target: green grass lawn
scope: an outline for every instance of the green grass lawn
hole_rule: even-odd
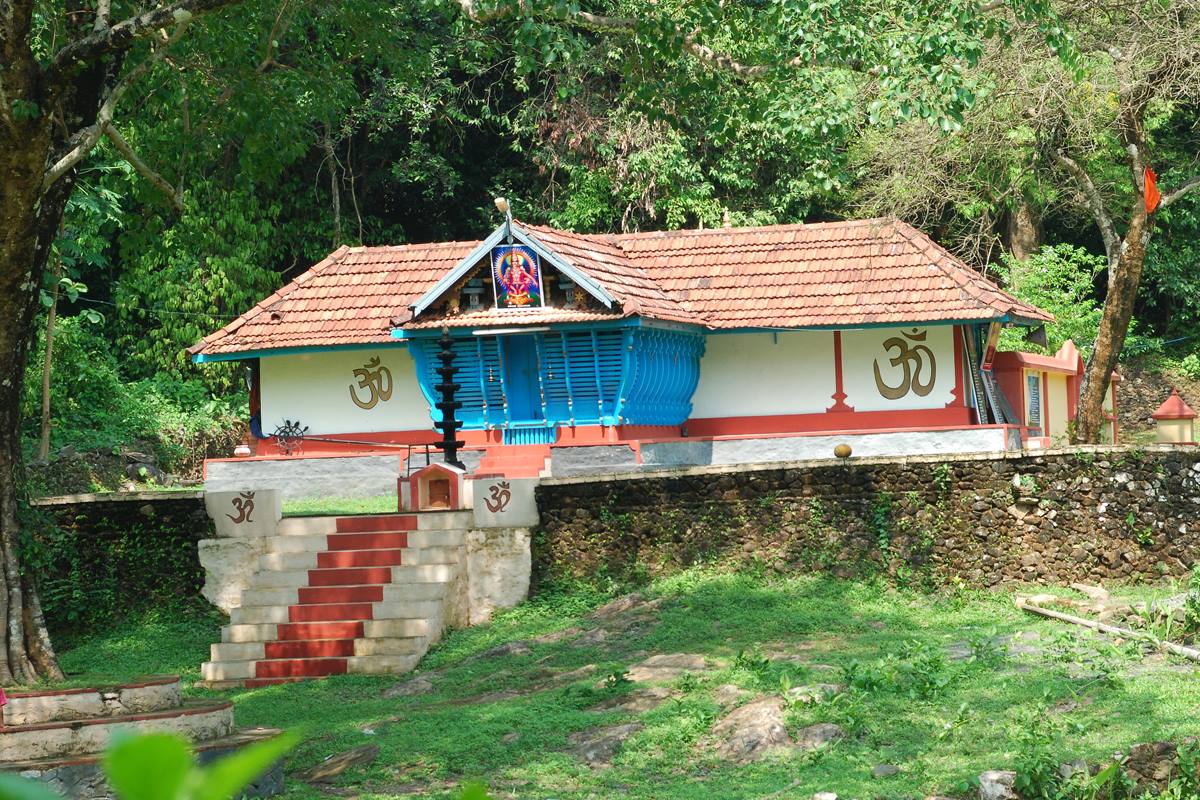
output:
[[[284,516],[345,516],[350,515],[396,513],[398,509],[397,495],[393,494],[382,496],[337,498],[339,497],[326,497],[284,500],[282,504]]]
[[[1136,742],[1196,735],[1200,693],[1196,664],[1165,660],[1017,610],[1007,593],[929,596],[867,583],[806,576],[782,580],[692,572],[652,584],[645,593],[663,603],[604,641],[530,641],[554,631],[597,626],[587,615],[604,598],[587,594],[561,594],[532,601],[487,625],[451,633],[421,664],[434,689],[423,695],[385,700],[380,692],[406,678],[344,677],[230,693],[239,725],[299,728],[307,737],[288,763],[293,773],[352,746],[379,744],[379,758],[334,780],[334,792],[362,797],[446,797],[453,785],[472,778],[485,782],[497,797],[670,799],[776,797],[805,798],[818,791],[833,791],[843,798],[899,798],[958,791],[982,770],[1007,768],[1032,755],[1100,760]],[[785,720],[792,731],[819,721],[836,722],[848,737],[816,753],[787,755],[743,767],[715,757],[707,732],[722,713],[716,689],[729,683],[763,696],[809,682],[850,683],[852,688],[829,703],[791,708]],[[217,631],[211,617],[174,624],[153,622],[81,643],[62,655],[65,668],[108,679],[175,670],[192,679]],[[663,653],[703,653],[713,667],[672,681],[677,697],[641,715],[587,710],[599,702],[635,688],[621,680],[623,670],[648,656]],[[636,719],[645,726],[625,742],[610,768],[592,769],[567,752],[570,733]],[[590,678],[537,691],[551,675],[594,664]],[[530,652],[479,659],[488,648],[518,639],[530,642]],[[317,798],[329,792],[292,777],[287,798]],[[1033,651],[1008,655],[994,638],[1018,633]],[[871,768],[882,763],[900,767],[898,776],[874,779]]]

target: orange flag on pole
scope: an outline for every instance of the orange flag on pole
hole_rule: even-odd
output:
[[[1153,213],[1158,207],[1161,200],[1161,194],[1157,186],[1155,172],[1150,167],[1146,167],[1144,173],[1145,192],[1144,196],[1146,213]]]

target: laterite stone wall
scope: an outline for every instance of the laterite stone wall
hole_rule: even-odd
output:
[[[1185,574],[1200,558],[1200,449],[1098,447],[1025,454],[828,461],[697,469],[546,481],[537,489],[541,523],[533,542],[535,578],[650,577],[700,563],[757,564],[777,573],[820,570],[847,577],[886,573],[936,583],[960,580],[979,587],[1009,582],[1119,581]]]

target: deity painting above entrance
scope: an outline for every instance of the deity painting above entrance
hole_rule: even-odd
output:
[[[491,255],[493,284],[494,284],[497,308],[535,308],[543,305],[542,278],[538,254],[531,248],[523,245],[507,245],[494,248]]]

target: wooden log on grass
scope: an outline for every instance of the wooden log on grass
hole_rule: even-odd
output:
[[[1196,662],[1200,662],[1200,650],[1190,648],[1146,634],[1100,622],[1044,608],[1024,598],[1018,597],[1015,602],[1018,608],[1047,617],[1093,629],[1107,634],[1149,641],[1161,649]]]

